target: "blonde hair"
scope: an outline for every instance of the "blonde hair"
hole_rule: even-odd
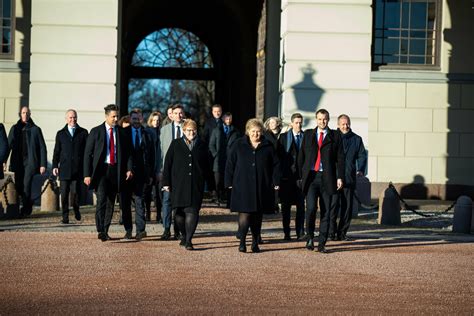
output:
[[[259,119],[255,118],[252,118],[248,120],[245,127],[246,133],[247,136],[249,134],[249,130],[255,127],[259,128],[261,131],[262,132],[263,132],[264,126],[263,122]]]
[[[193,128],[191,129],[197,130],[197,124],[194,120],[190,119],[186,119],[183,124],[183,125],[182,129],[184,130],[188,128]]]
[[[275,116],[271,116],[273,117],[270,117],[265,121],[264,126],[265,130],[269,131],[270,122],[271,120],[275,120],[277,124],[277,128],[279,131],[281,130],[283,125],[282,120],[281,118]]]
[[[162,115],[161,112],[157,111],[153,112],[152,112],[148,118],[147,123],[148,126],[151,127],[152,127],[152,121],[154,116],[158,116],[158,126],[161,126],[162,119]]]

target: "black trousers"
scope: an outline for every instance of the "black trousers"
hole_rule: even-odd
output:
[[[305,206],[303,193],[299,189],[295,192],[296,196],[296,209],[295,228],[297,236],[304,236],[304,229],[305,213],[304,206]],[[282,202],[281,205],[282,219],[283,229],[285,235],[290,235],[291,207],[291,203]]]
[[[135,216],[136,232],[139,233],[145,231],[146,222],[145,217],[144,189],[145,186],[143,182],[144,177],[136,177],[126,184],[124,190],[120,194],[123,224],[126,231],[131,232],[133,228],[132,219],[131,202],[133,197],[135,203]]]
[[[34,175],[38,173],[38,170],[27,165],[22,169],[15,171],[15,184],[16,190],[19,196],[21,196],[22,202],[22,207],[20,211],[21,215],[30,215],[32,212],[33,203],[32,199],[32,183]]]
[[[145,187],[145,194],[144,198],[145,200],[146,218],[151,218],[151,202],[153,199],[157,213],[156,221],[160,221],[162,217],[161,213],[162,209],[162,206],[161,187],[159,182],[156,181],[152,184],[146,184]]]
[[[224,182],[224,178],[223,180],[224,174],[220,172],[214,172],[214,176],[216,193],[217,202],[223,201],[225,198],[225,192],[223,184]]]
[[[336,211],[331,214],[329,234],[332,235],[336,235],[339,237],[346,235],[351,223],[352,217],[353,202],[354,192],[354,188],[344,188],[337,194],[337,204]],[[337,225],[337,219],[339,216],[339,222]]]
[[[323,190],[322,180],[322,176],[321,172],[312,172],[310,176],[312,178],[308,190],[306,197],[306,216],[307,232],[310,238],[314,238],[317,206],[319,201],[320,211],[319,243],[319,246],[324,246],[328,238],[329,228],[329,221],[331,213],[335,212],[337,198],[337,194],[330,195]]]
[[[60,180],[60,190],[62,210],[63,218],[67,218],[69,213],[69,204],[70,200],[69,198],[71,194],[72,205],[75,213],[79,212],[79,198],[81,195],[82,180]]]
[[[113,214],[114,207],[118,190],[118,174],[117,165],[111,166],[112,165],[103,164],[100,179],[98,185],[96,189],[97,200],[96,213],[96,226],[97,232],[102,233],[107,233],[110,226]]]

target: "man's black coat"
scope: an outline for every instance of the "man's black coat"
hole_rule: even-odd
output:
[[[55,140],[55,145],[53,155],[52,168],[59,168],[59,180],[83,180],[83,166],[84,150],[86,145],[88,134],[87,130],[77,125],[76,125],[73,137],[68,130],[68,126],[66,123],[65,127],[57,132]]]
[[[321,161],[323,169],[322,174],[322,189],[328,194],[335,194],[337,191],[337,178],[344,179],[345,165],[345,160],[342,142],[340,133],[334,130],[328,129],[327,135],[325,137],[321,147]],[[316,129],[309,129],[304,132],[303,138],[297,160],[298,164],[298,168],[302,182],[301,187],[305,195],[306,195],[311,180],[309,176],[316,162],[318,150],[318,144],[316,138]]]
[[[91,183],[89,187],[92,189],[96,189],[100,178],[101,177],[102,165],[105,161],[107,153],[107,141],[106,128],[104,122],[91,130],[86,144],[84,156],[84,177],[91,177]],[[132,156],[130,155],[131,147],[131,142],[124,129],[120,127],[116,126],[116,143],[118,186],[119,192],[124,183],[126,171],[133,171],[133,165]]]

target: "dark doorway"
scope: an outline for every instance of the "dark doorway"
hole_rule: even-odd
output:
[[[220,103],[224,110],[233,112],[235,125],[242,126],[248,118],[255,116],[256,85],[256,59],[258,28],[263,1],[216,0],[196,1],[165,1],[137,0],[135,1],[120,1],[119,14],[119,41],[117,101],[120,105],[122,114],[128,112],[130,99],[129,90],[131,84],[134,92],[142,86],[144,90],[152,86],[160,90],[168,88],[168,92],[159,94],[165,100],[154,100],[154,95],[150,94],[148,100],[157,109],[162,110],[158,104],[175,103],[189,104],[188,109],[195,113],[209,111],[211,103]],[[160,67],[138,66],[134,57],[139,46],[146,38],[163,30],[178,30],[196,37],[208,52],[213,67],[178,67],[172,61],[164,62]],[[202,89],[201,93],[196,93],[192,96],[188,93],[175,94],[169,92],[171,86],[178,88],[193,86],[189,91]],[[207,93],[209,98],[201,97]]]

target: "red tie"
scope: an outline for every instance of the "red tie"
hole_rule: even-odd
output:
[[[324,133],[322,132],[320,132],[320,136],[318,140],[318,151],[317,158],[316,162],[314,166],[314,170],[317,172],[319,171],[321,162],[321,150],[320,152],[322,145],[323,141],[323,137]]]
[[[115,148],[114,141],[113,128],[111,128],[109,129],[110,133],[110,165],[115,165]]]

